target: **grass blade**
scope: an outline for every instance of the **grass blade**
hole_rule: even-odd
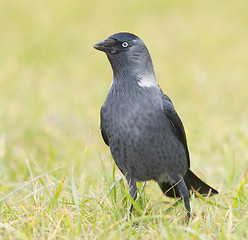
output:
[[[66,178],[63,178],[58,187],[56,190],[56,191],[53,198],[52,199],[49,205],[49,207],[50,207],[56,203],[57,203],[57,201],[59,197],[62,190],[65,179]]]
[[[76,209],[78,212],[79,214],[80,212],[79,201],[77,188],[76,187],[74,177],[73,171],[73,167],[72,167],[71,182],[71,186],[72,190],[73,198],[75,205]]]
[[[237,206],[239,203],[240,198],[244,195],[242,194],[244,185],[247,179],[248,171],[248,167],[245,171],[244,176],[241,181],[238,188],[237,192],[236,197],[233,204],[233,208],[237,207]]]
[[[15,193],[19,191],[31,183],[37,180],[46,175],[48,175],[48,173],[55,171],[61,168],[59,167],[57,168],[56,168],[52,170],[46,172],[38,176],[27,182],[10,193],[3,198],[0,202],[0,204],[3,202]]]

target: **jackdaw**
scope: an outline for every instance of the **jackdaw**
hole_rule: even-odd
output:
[[[135,200],[137,196],[137,191],[136,182],[141,181],[153,180],[157,182],[164,194],[169,197],[181,197],[184,201],[187,212],[187,218],[190,219],[189,191],[194,189],[203,195],[208,195],[217,194],[218,192],[198,178],[190,169],[190,160],[185,131],[182,123],[169,97],[163,93],[156,81],[152,60],[146,46],[141,39],[133,34],[125,32],[113,34],[104,41],[99,42],[94,45],[95,49],[105,52],[111,65],[113,72],[113,79],[109,92],[100,112],[101,122],[100,128],[104,142],[110,147],[111,153],[116,164],[127,180],[131,197]],[[131,204],[129,213],[131,217],[133,205]]]

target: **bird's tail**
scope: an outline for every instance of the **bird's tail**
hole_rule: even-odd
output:
[[[208,185],[199,178],[190,170],[188,170],[188,171],[184,178],[185,183],[189,191],[194,189],[202,195],[204,196],[208,195],[212,196],[210,195],[218,194],[218,191]],[[161,189],[165,195],[172,198],[176,197],[180,197],[179,190],[178,192],[177,188],[175,184],[174,186],[167,182],[168,183],[164,182],[160,184],[159,185]]]

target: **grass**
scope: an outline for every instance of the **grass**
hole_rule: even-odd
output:
[[[104,3],[91,1],[39,1],[14,1],[1,0],[0,5],[0,176],[0,238],[5,239],[222,239],[248,239],[248,186],[247,179],[248,147],[247,106],[248,84],[246,77],[248,73],[247,46],[248,39],[247,22],[247,2],[243,0],[233,1],[181,1],[119,1],[110,0]],[[125,221],[131,201],[125,181],[111,158],[109,150],[102,141],[99,130],[99,110],[107,94],[111,80],[111,69],[105,56],[92,48],[93,44],[118,31],[130,31],[140,36],[148,46],[153,59],[158,81],[163,90],[171,97],[185,125],[191,156],[191,168],[198,175],[220,191],[219,195],[208,199],[192,196],[191,204],[194,217],[189,224],[185,224],[185,210],[182,202],[164,197],[155,182],[140,183],[138,198],[131,221]]]

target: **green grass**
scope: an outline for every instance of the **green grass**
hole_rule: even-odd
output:
[[[242,0],[198,1],[194,0],[156,1],[75,1],[20,0],[14,1],[0,0],[0,191],[0,239],[243,239],[248,238],[248,184],[246,172],[248,165],[248,127],[247,123],[248,107],[247,103],[248,89],[248,60],[247,1]],[[185,125],[191,157],[191,169],[198,175],[220,191],[219,195],[206,199],[192,197],[191,204],[194,216],[190,224],[185,223],[185,210],[182,202],[164,197],[155,182],[139,183],[139,192],[136,206],[131,221],[126,222],[127,212],[131,201],[125,181],[117,168],[113,164],[109,151],[101,139],[99,128],[99,110],[109,89],[112,75],[109,63],[103,54],[94,50],[92,45],[118,31],[130,31],[141,37],[147,45],[152,56],[158,81],[163,90],[171,97]]]

